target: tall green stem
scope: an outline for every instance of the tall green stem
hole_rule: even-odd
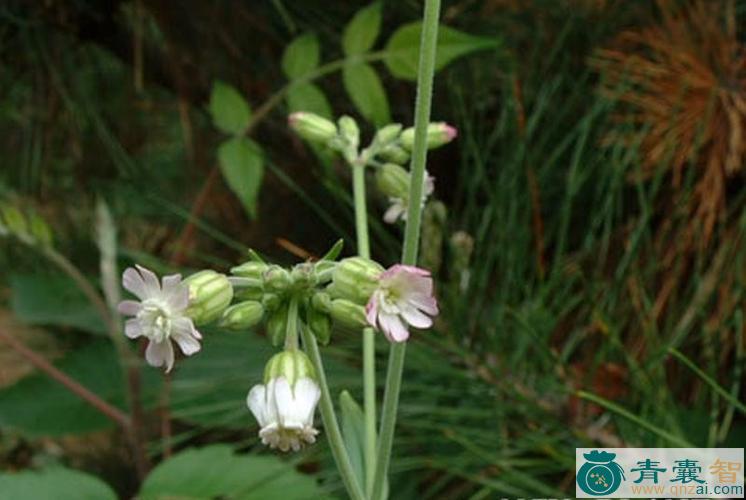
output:
[[[366,493],[368,497],[372,494],[376,460],[376,423],[375,370],[375,335],[372,328],[364,328],[363,333],[363,375],[364,397],[365,437],[364,455],[366,484],[365,485]],[[353,193],[355,212],[357,243],[358,254],[362,257],[369,258],[370,254],[365,185],[365,164],[356,164],[351,166],[353,171]]]
[[[338,425],[324,369],[317,342],[314,336],[305,326],[301,331],[304,348],[314,366],[321,390],[320,409],[325,430],[327,434],[331,450],[339,471],[348,493],[353,500],[365,500],[365,495],[356,477]]]
[[[408,265],[416,265],[421,221],[421,205],[427,150],[427,132],[430,116],[440,5],[440,0],[426,0],[424,11],[420,47],[420,53],[415,111],[415,135],[412,155],[410,191],[402,259],[402,263]],[[388,471],[396,419],[406,348],[406,343],[393,343],[390,352],[382,414],[373,492],[371,498],[377,500],[383,497],[383,485]]]

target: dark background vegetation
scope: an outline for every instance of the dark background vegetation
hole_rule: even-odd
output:
[[[392,498],[470,498],[573,495],[575,446],[742,446],[746,439],[743,414],[745,231],[746,63],[742,34],[746,3],[733,1],[464,0],[443,2],[442,23],[467,33],[500,40],[499,46],[465,55],[437,73],[432,117],[456,125],[459,140],[429,154],[428,169],[436,178],[435,203],[427,208],[422,257],[436,275],[442,313],[434,330],[416,336],[408,353],[392,471]],[[3,203],[43,217],[53,234],[55,248],[97,282],[99,258],[93,231],[97,198],[107,201],[118,227],[120,268],[136,260],[162,271],[214,267],[222,271],[245,258],[247,246],[286,264],[322,253],[340,236],[354,253],[354,232],[347,174],[341,164],[325,164],[287,129],[285,102],[273,106],[250,133],[267,154],[257,217],[250,218],[222,179],[214,156],[221,139],[206,110],[213,82],[220,79],[238,88],[256,111],[287,82],[279,62],[290,40],[310,30],[320,38],[323,62],[338,60],[343,26],[365,3],[315,1],[7,1],[0,4],[0,187]],[[0,464],[8,473],[61,465],[95,474],[126,498],[139,489],[124,439],[108,421],[34,371],[20,355],[0,346]],[[227,443],[239,451],[266,456],[243,400],[271,350],[260,331],[242,335],[211,331],[203,352],[178,367],[169,386],[170,408],[164,408],[163,384],[152,370],[145,378],[145,428],[153,461],[192,446]],[[125,405],[115,358],[89,305],[39,252],[7,237],[0,253],[0,326],[116,404]],[[359,395],[359,338],[339,331],[327,352],[333,384]],[[288,459],[328,496],[344,495],[324,443]],[[379,223],[385,203],[373,195],[370,202],[374,255],[388,265],[397,259],[401,229]],[[378,62],[394,121],[411,125],[415,84],[391,76]],[[421,15],[419,1],[384,2],[381,41]],[[329,98],[335,115],[359,116],[336,72],[315,81]],[[163,422],[171,422],[173,440],[161,440]],[[386,346],[379,341],[382,380]],[[361,119],[366,138],[375,129]]]

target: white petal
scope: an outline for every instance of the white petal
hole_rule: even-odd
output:
[[[182,278],[181,274],[176,274],[172,275],[167,275],[162,278],[162,290],[166,295],[178,288],[181,282]]]
[[[316,382],[309,378],[304,377],[297,381],[294,388],[296,404],[298,409],[298,413],[302,416],[302,422],[307,426],[312,426],[314,413],[320,397],[320,390]]]
[[[407,340],[409,333],[400,320],[398,315],[394,315],[382,313],[383,314],[379,314],[379,321],[381,329],[388,339],[393,342],[402,342]]]
[[[157,367],[166,366],[167,373],[172,368],[174,360],[174,352],[170,341],[166,339],[162,342],[156,342],[151,340],[148,345],[145,353],[146,361],[152,366]]]
[[[200,343],[194,335],[195,330],[191,319],[184,317],[174,319],[173,321],[171,337],[179,346],[181,350],[185,355],[189,356],[199,351],[200,349]]]
[[[130,267],[123,272],[122,281],[123,287],[130,292],[142,300],[144,300],[151,297],[151,290],[146,285],[142,277],[135,268]]]
[[[407,302],[428,314],[432,316],[437,315],[439,311],[438,308],[436,299],[431,296],[424,295],[420,294],[417,294],[407,297]]]
[[[125,335],[131,339],[135,339],[139,337],[143,334],[141,326],[139,320],[135,318],[125,321]]]
[[[119,313],[125,315],[130,316],[134,316],[138,314],[142,308],[142,304],[139,302],[131,300],[125,300],[120,302],[117,309]]]
[[[136,264],[136,268],[140,273],[144,282],[146,287],[150,290],[154,297],[160,294],[161,290],[160,282],[154,272],[142,266]]]
[[[386,211],[383,216],[383,219],[386,223],[391,224],[395,223],[403,214],[405,210],[403,204],[400,200],[395,200],[392,204]]]
[[[179,284],[168,292],[164,292],[164,297],[172,313],[177,313],[187,309],[189,302],[189,290],[188,286]]]
[[[276,403],[278,421],[281,427],[286,428],[302,428],[304,419],[302,408],[298,406],[289,383],[285,377],[279,377],[275,379],[274,390],[274,399]]]
[[[402,309],[401,315],[406,322],[410,325],[416,328],[428,328],[432,326],[432,319],[413,307],[409,306]]]
[[[259,384],[261,385],[255,385],[250,391],[247,396],[247,406],[254,415],[260,427],[265,427],[270,423],[268,420],[268,411],[266,397],[266,386]]]

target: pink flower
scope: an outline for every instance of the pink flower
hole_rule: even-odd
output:
[[[378,286],[371,296],[366,307],[366,317],[369,324],[382,331],[391,342],[405,342],[409,336],[408,326],[419,328],[429,328],[432,324],[432,317],[438,314],[437,302],[433,295],[433,283],[429,271],[412,266],[402,265],[395,265],[380,274]]]

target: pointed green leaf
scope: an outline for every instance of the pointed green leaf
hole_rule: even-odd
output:
[[[287,98],[289,112],[304,111],[313,113],[328,119],[332,119],[332,109],[328,100],[322,91],[316,85],[308,83],[292,88],[288,91]]]
[[[263,153],[260,146],[247,138],[237,137],[224,142],[218,149],[218,159],[223,176],[231,190],[235,193],[248,213],[252,218],[256,217],[257,209],[257,199],[264,172]]]
[[[340,254],[343,248],[344,244],[344,239],[339,239],[330,249],[319,261],[334,261]]]
[[[284,72],[289,79],[296,79],[303,76],[318,67],[320,59],[320,47],[317,37],[311,33],[307,33],[296,38],[286,47],[282,59],[282,67]]]
[[[375,125],[379,127],[391,122],[389,105],[386,94],[378,74],[368,63],[347,63],[343,69],[343,81],[346,91],[361,114]]]
[[[366,7],[358,11],[345,28],[343,36],[342,45],[345,54],[350,55],[361,54],[370,50],[374,44],[379,33],[381,21],[381,3],[377,1]]]
[[[218,80],[213,85],[209,105],[209,110],[216,127],[222,131],[228,134],[238,135],[243,133],[248,126],[251,116],[251,111],[249,105],[242,95],[232,86],[224,82]]]
[[[79,471],[62,467],[51,467],[38,471],[25,471],[18,473],[0,473],[0,500],[26,499],[41,500],[116,500],[117,496],[113,490],[105,483],[96,477]]]
[[[341,412],[341,428],[351,464],[360,484],[365,484],[365,465],[364,461],[365,433],[365,419],[363,411],[360,406],[354,399],[348,391],[345,390],[340,393],[339,400]]]
[[[401,27],[390,38],[386,46],[387,55],[384,61],[392,74],[397,77],[408,80],[416,80],[419,55],[421,22],[414,22]],[[467,34],[449,27],[441,26],[438,33],[438,42],[435,69],[440,70],[453,60],[475,51],[499,47],[501,42],[495,38],[479,37]]]

